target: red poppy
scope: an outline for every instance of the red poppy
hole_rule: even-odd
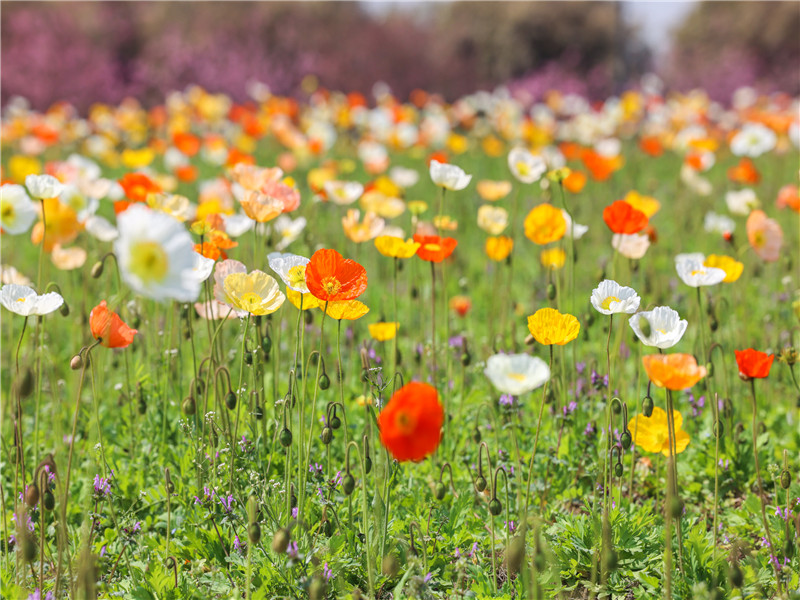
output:
[[[378,423],[382,443],[397,461],[420,461],[435,451],[441,440],[441,431],[444,420],[444,411],[435,388],[425,383],[413,382],[405,385],[396,392],[378,416]]]
[[[365,268],[354,260],[344,259],[340,253],[331,249],[323,249],[315,252],[306,268],[306,283],[310,293],[316,298],[325,302],[332,301],[352,300],[358,297],[367,289],[367,274]]]
[[[438,263],[449,257],[452,253],[457,245],[457,241],[453,238],[448,237],[444,238],[437,236],[429,236],[414,234],[414,241],[421,244],[416,253],[422,259],[431,262]]]
[[[765,378],[769,375],[770,369],[774,359],[774,354],[768,354],[750,348],[742,351],[734,350],[740,377],[748,379],[759,378]]]
[[[117,181],[123,189],[127,198],[134,202],[145,202],[147,198],[148,194],[162,192],[161,187],[147,176],[141,173],[128,173]]]
[[[192,134],[184,132],[178,132],[173,135],[173,143],[178,150],[183,154],[190,157],[195,155],[200,151],[201,142],[199,138]]]
[[[644,229],[648,224],[648,218],[646,214],[632,206],[623,200],[618,200],[605,208],[603,214],[604,221],[612,232],[619,234],[631,234],[636,233]]]
[[[137,330],[131,328],[126,324],[122,320],[115,312],[111,311],[107,308],[107,304],[104,299],[100,304],[93,308],[90,314],[90,327],[93,337],[100,341],[101,345],[110,348],[122,348],[126,347],[132,343]]]
[[[654,136],[643,136],[639,142],[639,146],[644,153],[657,158],[663,154],[663,147],[659,139]]]
[[[761,176],[751,159],[745,157],[741,159],[737,165],[728,169],[727,174],[729,179],[735,183],[744,184],[756,184],[760,182]]]

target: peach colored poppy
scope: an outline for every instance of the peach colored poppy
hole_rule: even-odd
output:
[[[649,378],[656,386],[676,391],[687,389],[693,386],[707,374],[704,366],[699,366],[693,355],[677,353],[668,355],[662,354],[647,355],[642,357],[643,364]]]
[[[774,262],[778,260],[780,256],[780,251],[783,241],[783,233],[781,227],[775,220],[768,218],[763,210],[754,210],[750,214],[747,220],[746,227],[749,243],[759,257],[768,262]]]

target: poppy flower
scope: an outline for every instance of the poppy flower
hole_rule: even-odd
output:
[[[542,157],[534,155],[526,149],[518,147],[511,150],[508,156],[508,166],[515,178],[520,182],[528,184],[538,181],[547,170],[547,166],[545,161]]]
[[[648,219],[652,218],[660,209],[661,205],[659,201],[652,197],[643,195],[634,190],[627,193],[623,200],[629,204],[634,208],[644,213]]]
[[[591,304],[599,312],[606,315],[610,315],[618,313],[623,313],[632,314],[638,309],[640,302],[640,298],[633,288],[622,286],[613,280],[603,280],[593,291],[590,297]]]
[[[623,200],[618,200],[605,208],[603,212],[603,218],[606,224],[613,233],[622,234],[630,234],[637,233],[645,228],[648,223],[648,216],[643,212],[633,207],[630,203]]]
[[[490,237],[486,239],[485,249],[486,253],[491,260],[497,262],[505,260],[510,254],[513,249],[513,239],[507,236],[500,236],[496,237]]]
[[[431,160],[429,167],[430,175],[433,182],[436,185],[452,191],[457,191],[462,190],[468,186],[473,176],[467,174],[459,167],[446,163],[442,163],[436,160]]]
[[[128,173],[117,181],[123,189],[127,198],[134,202],[145,202],[148,195],[152,193],[158,193],[162,191],[160,186],[147,176],[141,173]]]
[[[380,254],[386,257],[399,258],[407,259],[415,255],[421,244],[410,239],[406,241],[405,239],[386,235],[382,235],[375,238],[375,245]]]
[[[769,262],[776,262],[780,257],[780,250],[783,243],[783,233],[781,227],[774,219],[768,218],[763,210],[754,210],[749,216],[746,223],[747,234],[749,243],[758,256],[763,260]]]
[[[776,205],[780,210],[787,207],[800,214],[800,191],[797,185],[789,184],[785,185],[779,190]]]
[[[658,157],[663,154],[664,150],[659,138],[652,136],[643,136],[639,142],[640,149],[647,154],[653,157]]]
[[[378,423],[382,443],[397,461],[420,461],[435,451],[441,440],[441,430],[444,420],[444,411],[435,388],[425,383],[412,382],[405,385],[395,393],[378,416]]]
[[[417,251],[417,255],[422,259],[431,262],[438,263],[449,257],[452,253],[457,245],[457,241],[453,238],[448,237],[442,238],[438,236],[427,236],[415,234],[414,241],[421,244]]]
[[[580,330],[580,324],[577,318],[570,314],[563,314],[552,308],[542,308],[528,318],[528,329],[536,341],[544,345],[564,345],[576,338]]]
[[[272,277],[259,270],[255,270],[250,273],[233,272],[225,277],[223,285],[227,304],[241,311],[246,311],[253,315],[268,315],[278,310],[285,300],[285,295],[280,291],[276,280]]]
[[[768,354],[750,348],[742,351],[734,350],[735,354],[740,376],[747,379],[762,378],[766,378],[769,374],[774,357],[774,354]]]
[[[53,292],[39,295],[31,288],[25,285],[13,284],[5,284],[0,291],[0,304],[8,310],[16,314],[27,317],[33,315],[42,316],[53,312],[62,306],[64,302],[63,298],[60,294]]]
[[[306,285],[313,296],[325,302],[355,299],[365,291],[367,286],[367,273],[363,266],[351,259],[344,259],[340,253],[331,249],[321,249],[313,254],[306,268]]]
[[[675,391],[684,390],[690,388],[706,375],[706,370],[704,366],[699,366],[693,356],[689,354],[657,354],[642,356],[642,361],[649,378],[655,385]]]
[[[369,308],[358,300],[348,300],[346,301],[330,302],[327,306],[326,315],[337,320],[357,320],[369,312]],[[314,301],[319,302],[312,295],[311,297]],[[324,305],[319,306],[324,310]]]
[[[449,308],[455,312],[461,317],[465,317],[471,308],[472,304],[470,299],[467,297],[462,295],[458,295],[451,298],[449,302]]]
[[[640,414],[629,421],[628,429],[635,434],[634,443],[647,452],[655,453],[659,452],[665,456],[670,456],[671,452],[669,436],[669,429],[666,411],[658,407],[654,407],[652,415],[648,418]],[[689,434],[682,430],[682,415],[677,410],[673,410],[673,417],[675,428],[675,447],[676,453],[681,453],[686,449],[690,441]]]
[[[374,239],[382,232],[385,227],[385,221],[372,212],[367,212],[364,216],[363,221],[360,221],[360,211],[355,209],[350,209],[342,220],[342,225],[346,236],[355,243],[362,243]]]
[[[748,158],[742,158],[737,165],[728,169],[727,174],[729,179],[734,183],[747,184],[756,184],[760,182],[761,176],[755,167],[753,161]]]
[[[499,392],[516,396],[522,395],[542,386],[550,379],[550,369],[546,362],[540,358],[525,354],[504,354],[500,353],[488,358],[484,373]]]
[[[512,185],[510,181],[504,180],[500,181],[490,180],[480,180],[476,186],[476,190],[482,199],[491,202],[500,200],[508,195],[512,189]]]
[[[399,328],[399,322],[379,322],[377,323],[373,323],[368,325],[370,335],[374,340],[382,342],[391,340],[395,337]]]
[[[703,263],[704,266],[724,270],[726,275],[722,282],[730,283],[737,281],[743,272],[744,264],[729,256],[712,254],[706,257]]]
[[[564,250],[560,248],[550,248],[552,249],[543,250],[540,254],[540,261],[543,267],[553,270],[561,269],[564,265],[566,260],[566,254]]]
[[[577,195],[585,186],[587,181],[586,175],[582,171],[572,170],[563,180],[563,185],[566,190]]]
[[[524,228],[525,236],[536,244],[543,245],[560,240],[565,234],[567,230],[567,224],[561,210],[548,203],[544,203],[533,208],[524,220]]]
[[[503,208],[485,204],[480,207],[478,211],[478,226],[489,234],[494,236],[499,235],[508,227],[509,217],[508,212]]]
[[[680,318],[678,312],[666,306],[660,306],[648,311],[640,312],[630,317],[629,324],[637,337],[643,344],[664,349],[669,348],[677,344],[683,336],[688,325],[688,321]]]
[[[137,330],[131,328],[121,320],[118,314],[108,309],[106,301],[104,299],[100,304],[93,308],[90,314],[90,327],[92,335],[95,339],[99,340],[102,345],[108,348],[124,348],[128,346],[132,343]]]

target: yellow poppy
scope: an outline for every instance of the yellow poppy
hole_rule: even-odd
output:
[[[240,310],[247,311],[254,315],[267,315],[276,312],[287,298],[279,289],[277,281],[272,277],[261,271],[255,270],[248,274],[244,273],[232,273],[226,277],[223,283],[226,298],[229,304]]]
[[[373,189],[378,192],[386,196],[393,197],[397,197],[401,195],[402,189],[397,185],[386,175],[382,175],[373,181]]]
[[[422,245],[410,239],[406,241],[401,238],[390,236],[378,236],[375,240],[375,245],[380,254],[387,257],[407,259],[415,255],[417,250]]]
[[[577,318],[570,314],[563,314],[552,308],[542,308],[528,318],[528,329],[536,341],[544,345],[564,345],[576,338],[580,330],[580,324]]]
[[[396,335],[400,324],[396,322],[379,322],[370,324],[369,325],[369,331],[372,338],[377,341],[384,342],[393,339]]]
[[[543,245],[560,240],[566,233],[567,225],[561,210],[548,203],[543,203],[531,210],[524,221],[524,226],[525,236],[536,244]]]
[[[24,184],[25,180],[28,175],[34,175],[42,173],[42,168],[41,163],[37,158],[24,155],[14,155],[9,159],[8,166],[8,174],[10,179],[19,184]]]
[[[357,300],[347,300],[343,301],[336,301],[328,303],[326,315],[337,320],[357,320],[369,312],[369,308],[364,304]],[[324,308],[324,303],[320,303],[322,308]]]
[[[499,157],[504,153],[505,147],[502,140],[493,135],[489,135],[483,139],[481,144],[484,152],[487,156],[494,157]]]
[[[443,230],[451,231],[455,231],[458,226],[458,221],[454,220],[448,215],[437,215],[432,220],[434,226]]]
[[[632,189],[623,200],[634,208],[644,213],[649,219],[659,211],[661,206],[660,202],[655,198],[643,195]]]
[[[648,452],[659,452],[666,456],[670,456],[671,452],[669,440],[667,413],[659,407],[654,407],[652,416],[648,418],[641,414],[630,420],[628,427],[634,437],[634,441],[639,447]],[[690,441],[690,436],[682,428],[682,415],[676,409],[673,413],[675,431],[675,447],[676,453],[684,452]]]
[[[122,152],[120,157],[123,165],[130,169],[139,169],[147,166],[155,159],[155,153],[150,147],[143,147],[145,148],[135,149],[127,148]]]
[[[540,255],[540,261],[543,267],[555,270],[562,268],[564,266],[566,258],[566,254],[564,250],[560,248],[553,248],[551,249],[543,250]]]
[[[381,217],[390,219],[395,218],[403,213],[406,209],[406,205],[399,197],[388,195],[376,190],[372,190],[363,194],[358,203],[364,211],[374,213]]]
[[[723,255],[708,255],[703,264],[707,267],[722,269],[726,274],[726,275],[722,282],[734,282],[738,280],[742,274],[744,265],[731,257]]]
[[[467,151],[469,146],[468,141],[466,137],[458,134],[452,134],[448,137],[447,144],[448,148],[455,154],[461,154]]]
[[[408,208],[412,215],[417,216],[427,211],[428,207],[427,203],[421,200],[414,200],[409,202],[408,203]]]
[[[287,287],[286,293],[289,300],[299,311],[301,305],[300,301],[302,296],[302,310],[307,310],[324,306],[324,301],[319,300],[310,293],[302,293]],[[328,314],[330,314],[330,305],[329,310]]]
[[[510,254],[513,248],[513,239],[507,236],[487,237],[485,250],[489,258],[496,262],[504,261]]]

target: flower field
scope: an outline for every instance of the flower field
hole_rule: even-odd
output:
[[[17,98],[2,109],[2,246],[2,537],[0,577],[4,598],[373,598],[715,599],[800,597],[800,394],[796,348],[800,342],[800,123],[797,98],[741,89],[723,106],[701,92],[665,93],[647,77],[640,86],[598,103],[555,91],[527,104],[501,89],[448,101],[418,89],[405,102],[377,85],[373,97],[314,89],[299,101],[254,85],[246,103],[193,86],[146,107],[129,98],[117,105],[94,104],[85,115],[63,102],[39,113]]]

